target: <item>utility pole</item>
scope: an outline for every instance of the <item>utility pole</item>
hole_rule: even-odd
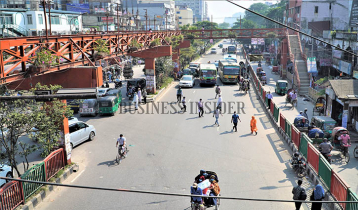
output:
[[[51,4],[50,1],[48,5],[49,7],[49,23],[50,31],[49,29],[50,35],[52,35],[51,22],[51,10],[50,12],[51,8]]]
[[[46,7],[46,1],[45,0],[41,0],[43,1],[41,2],[43,7],[44,12],[45,26],[46,39],[48,40],[48,35],[47,22]]]
[[[106,13],[107,19],[106,18],[107,25],[107,35],[108,33],[108,24],[109,12]]]
[[[166,16],[165,26],[165,30],[167,30],[167,14],[165,14]]]
[[[151,29],[150,22],[150,17],[148,17],[148,24],[149,22],[148,26],[150,30]]]
[[[147,17],[148,19],[147,13],[147,9],[144,9],[145,11],[146,25],[145,31],[146,30],[147,32]]]
[[[241,14],[240,16],[240,30],[241,28]]]
[[[117,6],[117,32],[119,33],[120,24],[119,23],[119,3],[115,3]]]
[[[213,30],[213,15],[211,15],[211,30]]]
[[[136,27],[138,31],[139,29],[139,20],[138,19],[139,15],[138,4],[137,2],[137,7],[136,20]]]
[[[154,26],[153,30],[156,30],[156,24],[155,26],[156,19],[154,14]]]

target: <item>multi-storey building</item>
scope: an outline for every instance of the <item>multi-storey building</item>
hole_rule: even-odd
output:
[[[192,9],[185,7],[176,6],[176,14],[178,21],[178,25],[181,26],[189,24],[192,25],[193,23],[193,13]]]
[[[192,9],[194,17],[194,22],[206,20],[207,18],[207,6],[205,6],[205,3],[207,3],[203,0],[176,0],[175,2],[176,6],[185,6]]]

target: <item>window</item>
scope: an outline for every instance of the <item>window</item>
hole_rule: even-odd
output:
[[[51,24],[58,25],[62,24],[60,23],[60,19],[59,16],[51,16]]]
[[[67,24],[69,25],[77,23],[76,22],[77,19],[78,21],[78,16],[73,16],[69,15],[68,17],[67,15]]]
[[[13,19],[12,15],[4,15],[0,17],[0,23],[3,24],[13,24]]]
[[[79,128],[82,129],[87,127],[87,125],[81,122],[79,123],[78,124]]]
[[[77,131],[78,129],[78,125],[76,124],[72,124],[74,125],[70,125],[69,128],[69,132],[72,133]]]
[[[27,21],[29,25],[32,25],[33,23],[32,19],[32,15],[27,15]]]
[[[43,24],[43,18],[42,14],[38,14],[38,16],[39,24]]]
[[[318,6],[315,6],[315,10],[314,13],[318,13]]]
[[[296,7],[296,13],[300,13],[300,7]]]

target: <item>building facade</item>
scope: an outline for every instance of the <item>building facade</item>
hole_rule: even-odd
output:
[[[192,9],[186,7],[182,7],[178,6],[176,8],[176,14],[178,21],[178,25],[181,26],[189,24],[192,25],[193,23],[193,13]]]
[[[207,19],[207,5],[205,1],[203,0],[176,0],[175,2],[176,6],[185,6],[191,9],[192,9],[194,22],[201,21],[203,21]]]
[[[26,9],[4,8],[0,8],[1,15],[0,18],[0,32],[3,37],[30,36],[40,36],[45,35],[45,22],[44,13],[41,8],[39,11],[28,10]],[[56,10],[51,10],[51,30],[53,35],[58,34],[68,34],[82,32],[83,28],[82,21],[82,16],[80,13],[68,11]],[[48,10],[46,15],[48,26],[48,31],[50,28],[50,22],[49,15]]]

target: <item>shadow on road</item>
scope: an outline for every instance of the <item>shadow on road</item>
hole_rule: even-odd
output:
[[[118,165],[116,161],[114,160],[109,160],[111,161],[106,161],[96,164],[99,166],[105,165],[109,167],[113,167],[117,165]]]
[[[259,119],[265,130],[268,129],[274,128],[272,126],[272,125],[267,116],[262,116],[264,117],[260,117]]]

